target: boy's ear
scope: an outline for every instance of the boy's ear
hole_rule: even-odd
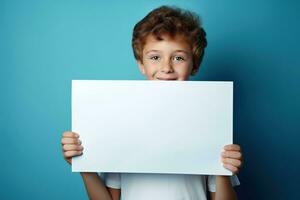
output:
[[[191,72],[192,77],[193,76],[196,75],[196,74],[198,70],[199,69],[193,69]]]
[[[193,76],[196,75],[196,74],[198,71],[200,67],[199,64],[201,63],[197,62],[196,62],[194,66],[193,64],[193,67],[191,71],[191,75]]]
[[[139,60],[138,59],[137,63],[141,73],[144,75],[145,75],[145,67],[143,63]]]

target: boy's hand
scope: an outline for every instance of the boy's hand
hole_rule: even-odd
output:
[[[237,174],[239,171],[242,165],[242,155],[240,146],[235,144],[232,144],[224,146],[224,149],[225,151],[221,153],[223,165],[226,169],[227,169],[234,173],[232,174]]]
[[[62,137],[61,141],[64,158],[69,164],[72,164],[72,157],[82,155],[83,146],[81,146],[81,142],[79,139],[79,134],[78,134],[74,132],[64,132],[62,136]]]

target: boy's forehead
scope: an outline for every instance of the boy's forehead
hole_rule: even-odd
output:
[[[169,35],[165,34],[158,37],[161,39],[158,39],[155,35],[151,35],[147,36],[144,45],[144,50],[150,48],[164,44],[168,44],[173,46],[177,46],[177,47],[182,49],[189,50],[191,49],[191,46],[185,38],[184,40],[184,36],[178,34],[173,37],[172,37]]]
[[[162,34],[157,36],[153,34],[151,34],[146,37],[146,43],[149,42],[155,42],[164,40],[167,41],[185,42],[187,42],[184,38],[184,36],[179,34],[174,34],[176,35],[172,36],[169,34]]]

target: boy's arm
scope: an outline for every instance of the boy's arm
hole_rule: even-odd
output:
[[[234,174],[238,173],[242,165],[242,155],[240,146],[235,144],[230,144],[232,145],[226,145],[224,148],[225,152],[222,152],[222,158],[223,166],[229,170]],[[211,199],[214,200],[236,200],[237,198],[236,194],[232,186],[229,176],[216,176],[216,192],[211,192]]]
[[[237,199],[236,194],[231,184],[229,176],[216,176],[216,192],[210,192],[211,200],[235,200]]]
[[[87,173],[83,172],[81,173],[80,173],[84,182],[88,195],[91,200],[119,200],[120,192],[120,190],[112,189],[105,186],[100,178],[97,173]],[[79,139],[79,134],[69,131],[65,132],[64,131],[61,141],[64,158],[71,166],[72,164],[72,158],[76,156],[80,156],[82,155],[83,147],[80,140]]]
[[[81,176],[85,185],[86,190],[88,194],[90,200],[119,200],[120,195],[120,191],[119,189],[107,188],[103,183],[97,173],[81,172]]]
[[[109,190],[111,197],[112,195],[112,200],[119,200],[120,198],[120,189],[116,189],[107,187],[108,191]]]

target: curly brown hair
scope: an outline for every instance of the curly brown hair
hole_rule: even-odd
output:
[[[202,26],[198,15],[190,11],[182,9],[175,7],[166,6],[162,6],[153,10],[134,26],[132,38],[132,46],[134,55],[136,60],[142,62],[142,53],[146,40],[149,35],[153,35],[157,40],[163,40],[162,35],[166,34],[172,38],[173,38],[177,35],[183,36],[187,43],[191,45],[192,49],[193,59],[193,67],[192,74],[196,73],[202,61],[204,54],[204,50],[207,45],[206,34]]]

